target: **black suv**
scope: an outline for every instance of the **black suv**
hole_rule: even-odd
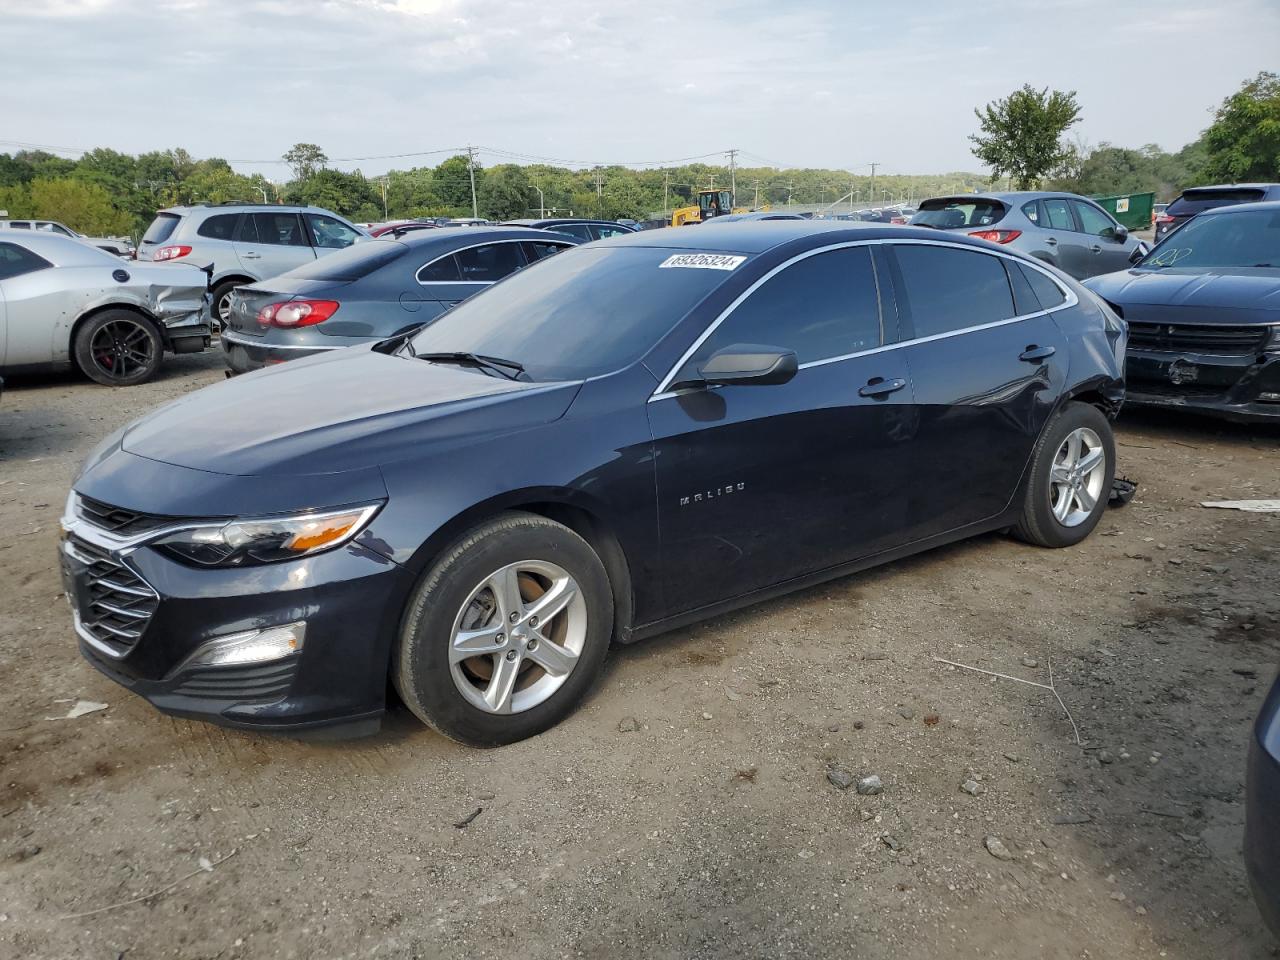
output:
[[[1249,184],[1217,185],[1185,189],[1178,198],[1174,200],[1162,214],[1158,214],[1155,219],[1155,239],[1159,241],[1175,228],[1200,213],[1223,206],[1272,200],[1280,200],[1280,184],[1253,183]]]

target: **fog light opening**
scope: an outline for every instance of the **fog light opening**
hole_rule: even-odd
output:
[[[291,624],[234,634],[209,641],[199,647],[182,665],[179,670],[192,667],[229,666],[260,663],[283,659],[301,652],[305,638],[305,622],[296,622]]]

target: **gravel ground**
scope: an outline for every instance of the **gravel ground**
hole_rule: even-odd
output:
[[[991,535],[794,595],[616,652],[591,701],[551,733],[488,753],[447,743],[398,709],[375,738],[328,745],[270,739],[162,716],[80,662],[56,571],[57,518],[76,465],[100,436],[159,403],[222,377],[217,354],[173,359],[158,382],[114,391],[70,377],[11,381],[0,404],[0,570],[0,955],[45,958],[423,957],[722,957],[1259,958],[1277,955],[1250,899],[1241,863],[1243,760],[1250,722],[1280,661],[1280,517],[1201,509],[1201,498],[1280,497],[1279,432],[1133,415],[1119,424],[1121,471],[1141,483],[1133,505],[1109,512],[1093,537],[1075,550],[1044,551]],[[1050,676],[1078,726],[1083,748],[1052,691],[945,666],[937,657],[1047,684]],[[61,719],[76,697],[110,705],[78,719]],[[173,886],[155,898],[75,918]],[[860,794],[873,774],[883,791]]]

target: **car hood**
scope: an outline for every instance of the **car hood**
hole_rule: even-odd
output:
[[[442,453],[562,417],[582,383],[578,382],[532,383],[501,379],[470,369],[387,355],[363,346],[307,358],[234,378],[188,395],[131,424],[122,437],[121,448],[130,454],[182,467],[235,476],[299,476],[341,473],[422,455],[428,443]]]
[[[1130,269],[1085,280],[1084,285],[1108,301],[1121,307],[1127,319],[1141,319],[1155,312],[1167,318],[1170,310],[1177,310],[1183,320],[1228,324],[1280,322],[1280,271],[1266,268],[1246,268],[1210,270],[1174,267],[1161,270]]]

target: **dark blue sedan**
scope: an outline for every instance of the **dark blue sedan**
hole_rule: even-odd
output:
[[[229,298],[229,322],[220,336],[227,366],[238,373],[339,348],[381,340],[434,319],[449,308],[524,267],[583,241],[575,237],[526,228],[454,227],[388,235],[336,252],[279,276],[237,288]]]
[[[1099,300],[1046,265],[977,240],[913,228],[782,221],[631,234],[580,246],[513,275],[412,333],[251,373],[187,396],[111,435],[87,461],[66,504],[62,558],[82,654],[97,668],[167,712],[264,730],[376,729],[390,680],[412,712],[448,736],[476,746],[506,743],[544,731],[577,707],[600,673],[609,647],[973,535],[1007,528],[1029,543],[1060,548],[1081,542],[1100,520],[1112,483],[1116,455],[1110,423],[1123,399],[1124,325]]]
[[[1084,285],[1105,299],[1129,324],[1128,405],[1195,411],[1241,421],[1280,421],[1280,201],[1223,207],[1198,215],[1160,243],[1132,269],[1084,280]]]
[[[1247,785],[1246,831],[1244,848],[1247,866],[1259,909],[1273,933],[1280,938],[1280,678],[1277,678],[1257,720],[1250,745]]]

